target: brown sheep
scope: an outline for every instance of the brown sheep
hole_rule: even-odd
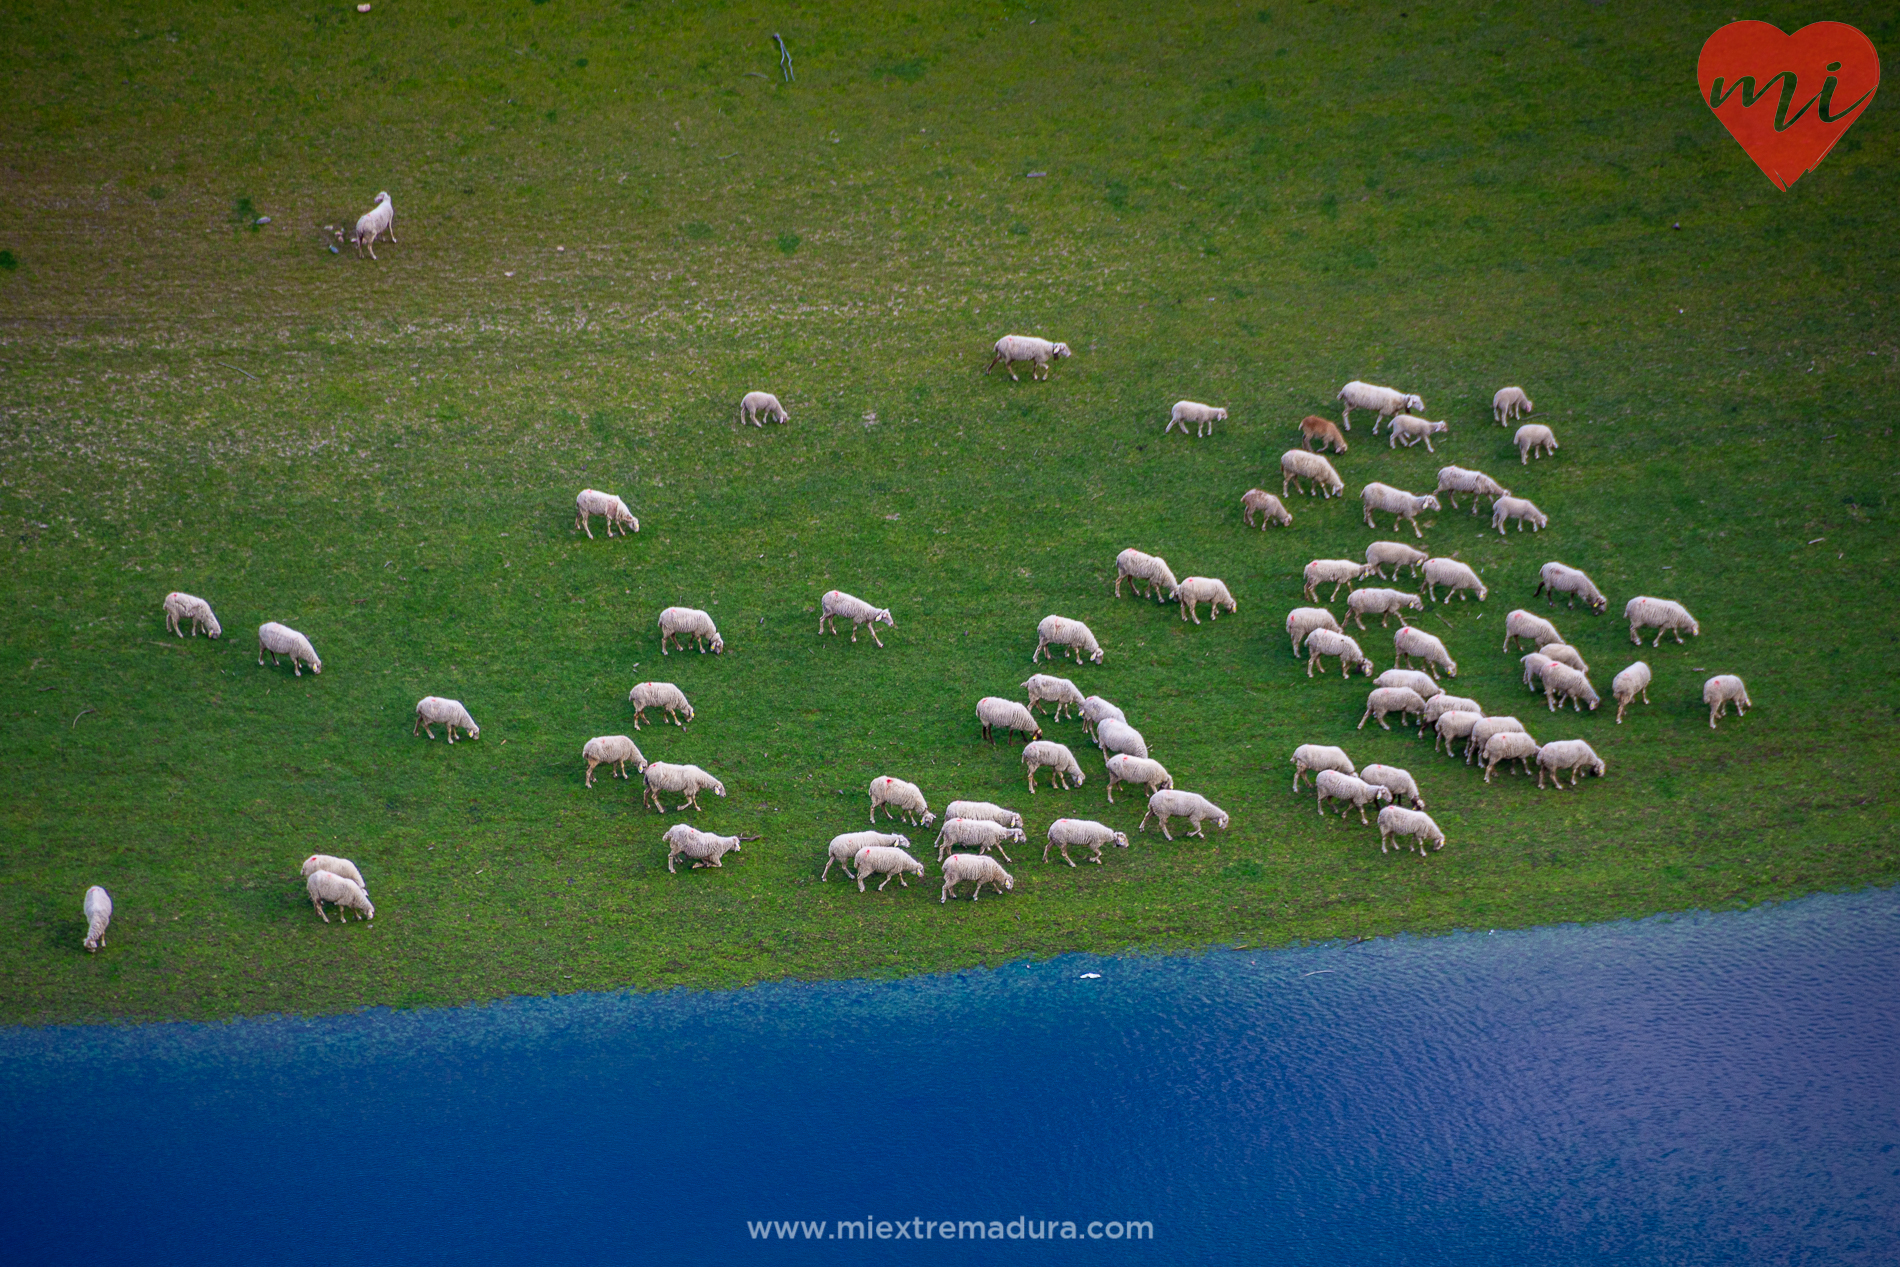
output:
[[[1301,421],[1300,426],[1304,443],[1309,443],[1314,440],[1320,441],[1316,451],[1324,452],[1329,444],[1334,452],[1344,454],[1347,450],[1347,445],[1337,425],[1321,416],[1309,415]]]

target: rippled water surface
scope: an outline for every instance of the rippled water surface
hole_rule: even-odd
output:
[[[821,1262],[1620,1263],[1891,1263],[1900,1260],[1900,893],[1824,896],[1737,914],[1197,957],[1065,960],[893,983],[775,986],[734,993],[567,997],[487,1007],[228,1024],[0,1031],[0,1207],[12,1262]],[[824,1221],[827,1240],[753,1239],[747,1221]],[[869,1245],[829,1238],[842,1218],[892,1234]],[[945,1243],[941,1220],[983,1223]]]

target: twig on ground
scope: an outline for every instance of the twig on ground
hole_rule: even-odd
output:
[[[791,55],[781,35],[775,32],[772,37],[777,44],[781,54],[780,66],[786,82],[795,81],[795,74],[793,70]]]
[[[233,370],[255,381],[261,381],[258,377],[238,367],[222,362],[212,362],[214,365]]]
[[[75,716],[72,723],[72,727],[76,727],[77,721],[84,716],[88,714],[92,714],[98,711],[96,708],[88,707]]]

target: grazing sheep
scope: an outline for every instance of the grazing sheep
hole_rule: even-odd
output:
[[[318,870],[326,871],[350,880],[367,892],[367,884],[358,867],[349,859],[323,854],[313,854],[305,859],[301,868],[301,874],[306,877]]]
[[[1544,655],[1540,652],[1533,652],[1521,657],[1524,684],[1528,690],[1539,691],[1543,689],[1542,679],[1544,670],[1551,664],[1556,662],[1552,657]],[[1553,646],[1562,644],[1545,644]]]
[[[1247,491],[1243,496],[1243,520],[1247,526],[1254,526],[1254,516],[1257,511],[1261,516],[1259,526],[1264,533],[1270,521],[1284,526],[1290,526],[1293,518],[1278,496],[1257,488]]]
[[[1373,680],[1374,687],[1403,687],[1414,691],[1427,702],[1444,693],[1441,685],[1429,674],[1418,670],[1396,668],[1380,672]]]
[[[1103,846],[1111,842],[1122,848],[1129,848],[1129,842],[1126,834],[1095,821],[1069,818],[1063,818],[1054,821],[1048,828],[1043,860],[1048,863],[1050,846],[1057,848],[1065,862],[1072,867],[1076,865],[1069,854],[1070,846],[1091,849],[1092,855],[1088,860],[1097,865],[1101,863]]]
[[[1585,741],[1579,739],[1558,741],[1544,745],[1539,749],[1537,757],[1539,789],[1544,788],[1546,771],[1551,774],[1553,783],[1560,791],[1563,787],[1562,774],[1567,769],[1571,775],[1571,787],[1575,787],[1580,774],[1586,770],[1600,778],[1605,776],[1606,764]]]
[[[852,862],[858,852],[868,847],[909,849],[910,841],[902,834],[890,834],[873,831],[862,831],[839,834],[830,841],[827,848],[827,860],[821,875],[821,882],[827,879],[830,868],[835,863],[848,878],[856,879],[852,872]]]
[[[1538,649],[1549,643],[1562,643],[1564,639],[1551,622],[1523,609],[1515,609],[1507,614],[1505,625],[1506,631],[1503,650],[1512,650],[1514,641],[1521,639]]]
[[[1343,454],[1348,451],[1348,447],[1338,426],[1329,420],[1316,415],[1308,415],[1299,423],[1303,445],[1312,445],[1314,441],[1319,441],[1314,451],[1323,453],[1330,446],[1335,453]]]
[[[1171,775],[1161,763],[1132,753],[1120,752],[1106,757],[1108,802],[1113,803],[1113,790],[1118,783],[1144,786],[1150,793],[1174,786]]]
[[[1616,723],[1621,724],[1628,708],[1640,694],[1645,706],[1649,703],[1647,689],[1652,680],[1652,672],[1647,664],[1639,660],[1633,663],[1615,676],[1612,682],[1612,693],[1618,704]]]
[[[636,772],[643,772],[649,764],[632,739],[623,734],[593,737],[584,745],[583,754],[585,765],[585,787],[592,788],[597,767],[604,764],[613,767],[614,777],[629,779],[625,766],[632,761]]]
[[[1087,626],[1083,622],[1051,614],[1038,624],[1038,645],[1032,656],[1032,664],[1052,645],[1070,648],[1076,663],[1080,664],[1085,653],[1091,663],[1100,664],[1104,661],[1104,652]],[[1049,658],[1054,659],[1055,652],[1049,652]]]
[[[1415,658],[1422,661],[1428,666],[1433,677],[1437,678],[1439,670],[1444,669],[1446,677],[1457,678],[1457,663],[1450,656],[1442,640],[1424,630],[1403,625],[1394,634],[1394,643],[1397,656],[1396,666],[1403,666],[1408,658]]]
[[[943,885],[940,897],[940,905],[953,895],[960,884],[966,881],[975,881],[972,902],[979,900],[982,887],[986,884],[992,885],[999,897],[1004,890],[1013,890],[1013,878],[996,860],[980,854],[958,854],[945,860],[942,869]]]
[[[358,219],[350,240],[357,248],[360,256],[367,248],[370,258],[376,259],[372,244],[380,236],[395,244],[393,233],[394,214],[392,202],[388,191],[379,191],[374,200],[372,208]]]
[[[1367,484],[1362,491],[1362,507],[1366,526],[1376,528],[1374,513],[1392,513],[1395,517],[1394,532],[1401,522],[1409,522],[1414,529],[1415,537],[1423,538],[1415,517],[1422,511],[1440,511],[1440,505],[1434,495],[1416,496],[1410,493],[1379,482]]]
[[[83,942],[84,948],[93,953],[103,948],[113,909],[111,898],[103,887],[95,885],[88,888],[82,900],[82,912],[87,922],[87,934]],[[1121,843],[1127,844],[1124,836]]]
[[[650,708],[661,710],[667,720],[682,727],[694,719],[695,712],[681,690],[675,684],[663,682],[644,682],[635,685],[629,692],[628,700],[635,710],[634,721],[636,730],[641,728],[646,710]]]
[[[1526,424],[1518,429],[1513,440],[1520,452],[1521,464],[1527,465],[1532,456],[1542,456],[1545,451],[1553,455],[1559,446],[1551,429],[1544,424]]]
[[[451,745],[455,742],[457,727],[462,728],[469,739],[479,739],[480,728],[460,701],[440,697],[428,696],[418,701],[415,708],[415,723],[412,729],[412,735],[425,732],[433,741],[433,724],[442,724],[446,727],[448,741]]]
[[[1430,438],[1434,434],[1442,434],[1448,432],[1448,422],[1444,420],[1432,421],[1402,413],[1393,417],[1388,428],[1389,448],[1395,448],[1400,442],[1411,448],[1422,440],[1429,453],[1434,451]]]
[[[687,638],[692,638],[702,655],[709,647],[714,654],[723,654],[724,643],[709,614],[702,610],[683,607],[668,607],[659,614],[658,625],[662,635],[661,648],[663,655],[668,654],[667,644],[670,639],[676,647],[683,649]]]
[[[1441,741],[1447,756],[1454,756],[1453,745],[1460,739],[1469,739],[1477,725],[1484,720],[1482,713],[1464,710],[1454,710],[1442,713],[1432,725],[1434,736],[1434,752],[1438,751]],[[1422,725],[1420,731],[1421,738],[1425,729]]]
[[[1185,436],[1188,432],[1188,422],[1196,424],[1195,437],[1199,438],[1212,435],[1216,421],[1227,421],[1228,413],[1225,408],[1211,406],[1183,399],[1174,404],[1168,424],[1164,429],[1164,436],[1178,425]]]
[[[1525,727],[1514,717],[1484,717],[1467,735],[1465,754],[1466,763],[1471,764],[1492,738],[1501,733],[1525,733]]]
[[[1160,602],[1167,601],[1166,595],[1176,586],[1176,579],[1166,561],[1160,557],[1147,554],[1131,547],[1123,550],[1116,558],[1115,596],[1120,598],[1122,581],[1129,580],[1131,592],[1139,596],[1149,596]]]
[[[826,632],[826,621],[831,622],[831,634],[837,634],[837,618],[843,616],[852,622],[851,642],[855,643],[858,626],[864,626],[880,649],[883,645],[876,632],[877,623],[895,628],[890,609],[880,609],[862,600],[838,590],[829,590],[821,597],[820,635]]]
[[[1092,740],[1095,736],[1095,729],[1102,720],[1110,718],[1119,721],[1126,721],[1125,715],[1121,709],[1099,696],[1091,695],[1084,699],[1081,710],[1081,715],[1085,725],[1085,730]]]
[[[1355,640],[1344,634],[1321,628],[1315,628],[1306,635],[1305,644],[1308,654],[1308,677],[1314,677],[1316,668],[1322,673],[1326,670],[1322,662],[1324,657],[1335,656],[1339,658],[1343,678],[1350,678],[1353,668],[1358,668],[1364,676],[1371,676],[1375,668],[1372,662],[1363,652]]]
[[[323,922],[329,923],[324,907],[327,902],[338,908],[340,922],[347,922],[346,910],[355,910],[359,920],[366,919],[373,921],[375,912],[374,907],[364,889],[353,881],[325,870],[315,870],[306,876],[306,891]]]
[[[259,665],[263,665],[265,652],[269,652],[273,666],[279,664],[279,655],[291,657],[296,676],[301,676],[301,663],[308,663],[314,674],[321,674],[322,663],[308,638],[299,632],[277,622],[267,622],[259,627]]]
[[[1225,609],[1231,613],[1237,610],[1236,603],[1224,582],[1217,578],[1190,576],[1180,581],[1169,594],[1169,598],[1179,603],[1183,622],[1192,617],[1194,623],[1200,623],[1196,609],[1199,603],[1206,602],[1210,607],[1210,621],[1217,620],[1219,611]]]
[[[1370,566],[1348,559],[1315,559],[1308,562],[1303,569],[1304,592],[1309,600],[1317,602],[1317,587],[1330,583],[1334,587],[1328,601],[1335,601],[1341,588],[1351,589],[1353,582],[1362,579],[1373,570]]]
[[[855,856],[856,878],[860,892],[864,891],[867,878],[881,874],[886,877],[877,888],[882,891],[893,877],[898,878],[901,887],[908,888],[905,874],[917,874],[921,877],[925,874],[924,865],[901,848],[872,846],[865,846]]]
[[[1365,554],[1367,566],[1382,579],[1387,579],[1384,568],[1390,565],[1393,570],[1391,579],[1396,579],[1400,567],[1409,567],[1414,578],[1420,576],[1420,568],[1430,557],[1427,552],[1401,543],[1388,541],[1369,543]]]
[[[1366,806],[1370,803],[1390,803],[1392,799],[1390,791],[1384,787],[1366,782],[1355,776],[1332,771],[1318,772],[1316,780],[1316,809],[1322,817],[1325,813],[1325,803],[1329,798],[1345,802],[1340,815],[1343,820],[1355,805],[1360,811],[1363,825],[1370,825],[1366,815]]]
[[[1405,687],[1379,687],[1369,692],[1366,710],[1358,727],[1362,730],[1367,720],[1377,720],[1382,728],[1391,730],[1385,716],[1392,712],[1399,712],[1403,715],[1423,714],[1424,699],[1415,691]]]
[[[1380,764],[1371,764],[1358,776],[1367,783],[1383,787],[1390,793],[1393,804],[1403,799],[1410,799],[1413,808],[1422,810],[1426,807],[1413,776],[1406,769]]]
[[[597,514],[606,518],[606,535],[611,539],[617,526],[621,535],[639,531],[639,522],[621,498],[612,494],[592,489],[583,489],[576,497],[576,527],[582,527],[589,539],[593,539],[590,524],[591,517]]]
[[[1530,399],[1520,387],[1508,386],[1500,389],[1494,396],[1493,406],[1495,419],[1500,426],[1507,425],[1509,421],[1528,414],[1534,409]]]
[[[1507,496],[1495,500],[1492,513],[1492,526],[1503,536],[1506,530],[1505,525],[1510,520],[1517,520],[1517,530],[1521,532],[1525,523],[1529,522],[1534,533],[1548,525],[1548,517],[1528,499]]]
[[[996,342],[993,348],[994,356],[984,372],[989,373],[999,363],[1003,364],[1013,381],[1020,381],[1014,370],[1014,364],[1029,361],[1032,365],[1032,380],[1047,380],[1052,360],[1067,358],[1073,353],[1066,343],[1050,341],[1032,336],[1006,335]]]
[[[1577,649],[1567,644],[1559,642],[1545,644],[1538,649],[1546,658],[1568,666],[1581,672],[1589,672],[1589,666]]]
[[[1333,746],[1304,744],[1297,747],[1291,759],[1295,767],[1294,790],[1299,791],[1302,776],[1311,771],[1335,771],[1347,774],[1356,774],[1355,766],[1343,749]]]
[[[683,822],[669,828],[661,838],[668,846],[667,862],[669,873],[676,873],[675,862],[681,855],[692,860],[692,869],[707,867],[722,868],[722,860],[725,853],[741,851],[742,836],[724,836],[700,831]]]
[[[1738,675],[1725,675],[1712,676],[1704,685],[1703,700],[1710,708],[1710,725],[1712,729],[1716,728],[1717,719],[1723,716],[1729,703],[1734,702],[1738,718],[1746,716],[1746,709],[1752,706],[1743,681]]]
[[[1042,736],[1041,727],[1028,708],[1017,702],[999,697],[984,697],[977,703],[976,712],[984,739],[994,745],[993,730],[1000,727],[1006,731],[1006,737],[1020,731],[1025,736],[1024,743]]]
[[[1435,725],[1438,719],[1447,713],[1455,711],[1471,712],[1483,716],[1483,711],[1476,701],[1465,697],[1458,697],[1442,693],[1426,697],[1426,706],[1421,715],[1421,739],[1422,728]]]
[[[1344,482],[1326,458],[1302,448],[1285,452],[1281,460],[1283,479],[1283,496],[1289,495],[1293,486],[1302,483],[1310,486],[1302,489],[1308,496],[1319,491],[1326,500],[1343,493]]]
[[[1555,561],[1545,563],[1540,570],[1540,582],[1533,594],[1546,594],[1549,605],[1554,606],[1555,595],[1562,592],[1568,596],[1567,606],[1573,606],[1577,598],[1582,598],[1593,613],[1600,614],[1607,608],[1607,599],[1584,572]]]
[[[1173,839],[1168,830],[1168,822],[1171,817],[1183,817],[1188,819],[1192,830],[1185,834],[1204,838],[1203,820],[1211,819],[1219,830],[1226,830],[1231,822],[1228,814],[1205,798],[1195,793],[1172,789],[1165,789],[1150,795],[1148,809],[1137,829],[1145,832],[1145,825],[1150,817],[1154,817],[1167,840]]]
[[[184,636],[181,627],[183,621],[189,620],[192,625],[192,636],[196,638],[201,628],[214,640],[221,637],[221,627],[209,604],[204,599],[182,592],[172,592],[167,594],[162,603],[166,618],[166,629],[180,637]]]
[[[1423,610],[1423,600],[1416,594],[1388,588],[1370,587],[1349,592],[1347,600],[1348,618],[1364,631],[1364,615],[1379,615],[1382,628],[1389,627],[1390,616],[1397,615],[1403,628],[1407,623],[1403,613],[1407,610]]]
[[[871,807],[870,819],[875,824],[877,810],[882,806],[890,819],[897,819],[901,810],[904,821],[916,826],[930,826],[937,818],[928,808],[925,797],[917,785],[889,776],[879,776],[871,781],[869,788]]]
[[[748,423],[762,429],[765,419],[781,424],[788,423],[789,417],[776,395],[762,391],[750,391],[740,400],[739,419],[740,424]]]
[[[1581,713],[1584,703],[1594,712],[1601,701],[1585,674],[1561,662],[1554,660],[1543,668],[1542,677],[1547,703],[1552,712],[1566,702]]]
[[[1398,844],[1401,838],[1413,838],[1407,848],[1416,848],[1423,859],[1427,853],[1426,845],[1442,850],[1446,841],[1443,832],[1427,814],[1393,805],[1384,808],[1379,812],[1378,823],[1381,835],[1381,853],[1386,853],[1389,846]]]
[[[1654,628],[1658,631],[1653,645],[1659,645],[1664,633],[1673,633],[1678,644],[1683,642],[1682,633],[1685,629],[1693,636],[1699,636],[1699,624],[1682,605],[1673,601],[1638,595],[1626,604],[1624,619],[1630,623],[1631,642],[1640,646],[1642,639],[1639,630]]]
[[[1063,788],[1080,787],[1085,781],[1085,776],[1071,751],[1064,745],[1051,741],[1036,741],[1026,745],[1022,751],[1022,761],[1025,768],[1028,787],[1032,795],[1036,792],[1035,773],[1044,766],[1052,769],[1051,787]]]
[[[1485,497],[1496,498],[1509,495],[1510,491],[1482,472],[1451,466],[1439,469],[1436,492],[1447,496],[1453,507],[1457,508],[1456,496],[1459,492],[1468,494],[1472,497],[1471,514],[1477,515],[1480,500]]]
[[[1095,741],[1105,757],[1123,753],[1146,759],[1149,754],[1144,737],[1134,728],[1121,720],[1105,718],[1097,724]]]
[[[1291,642],[1292,653],[1297,657],[1301,654],[1301,644],[1313,629],[1325,629],[1335,633],[1344,633],[1338,622],[1327,609],[1314,607],[1300,607],[1291,610],[1286,619],[1285,626]]]
[[[1346,429],[1350,430],[1350,409],[1357,408],[1372,410],[1377,414],[1373,426],[1373,434],[1377,433],[1379,421],[1403,411],[1423,411],[1425,407],[1420,396],[1398,392],[1393,389],[1354,380],[1346,384],[1335,397],[1342,407],[1342,421]]]
[[[642,805],[650,803],[657,812],[666,812],[661,797],[663,793],[683,794],[686,800],[678,807],[681,811],[689,807],[697,812],[702,808],[696,800],[701,791],[710,790],[723,799],[727,794],[721,782],[696,765],[653,762],[642,767],[643,791]]]
[[[956,847],[973,848],[982,853],[995,848],[1005,861],[1013,862],[1002,847],[1005,842],[1026,843],[1025,830],[1019,827],[1007,827],[989,820],[948,817],[943,822],[936,844],[939,862]]]
[[[959,800],[949,803],[944,812],[945,819],[954,818],[980,819],[997,823],[1004,827],[1021,828],[1025,825],[1020,813],[989,802]]]
[[[1436,588],[1441,585],[1448,587],[1447,603],[1455,593],[1464,602],[1466,591],[1475,592],[1480,603],[1485,600],[1488,590],[1472,567],[1454,559],[1433,557],[1425,562],[1423,571],[1428,596],[1432,602],[1437,603]]]
[[[1055,705],[1054,720],[1061,721],[1065,708],[1080,710],[1085,701],[1078,687],[1069,679],[1043,674],[1035,674],[1020,685],[1026,691],[1031,712],[1040,712],[1040,703],[1052,701]]]
[[[1528,775],[1530,771],[1530,763],[1537,759],[1540,749],[1532,737],[1525,732],[1502,732],[1492,736],[1484,745],[1479,757],[1485,768],[1485,783],[1490,783],[1492,773],[1499,764],[1516,760],[1519,765],[1519,772]]]

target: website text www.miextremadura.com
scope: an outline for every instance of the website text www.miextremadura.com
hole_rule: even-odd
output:
[[[1154,1240],[1153,1222],[1146,1220],[1096,1220],[1081,1222],[1017,1217],[1011,1220],[933,1220],[916,1217],[900,1221],[875,1220],[746,1221],[751,1239],[820,1240],[1008,1240]]]

